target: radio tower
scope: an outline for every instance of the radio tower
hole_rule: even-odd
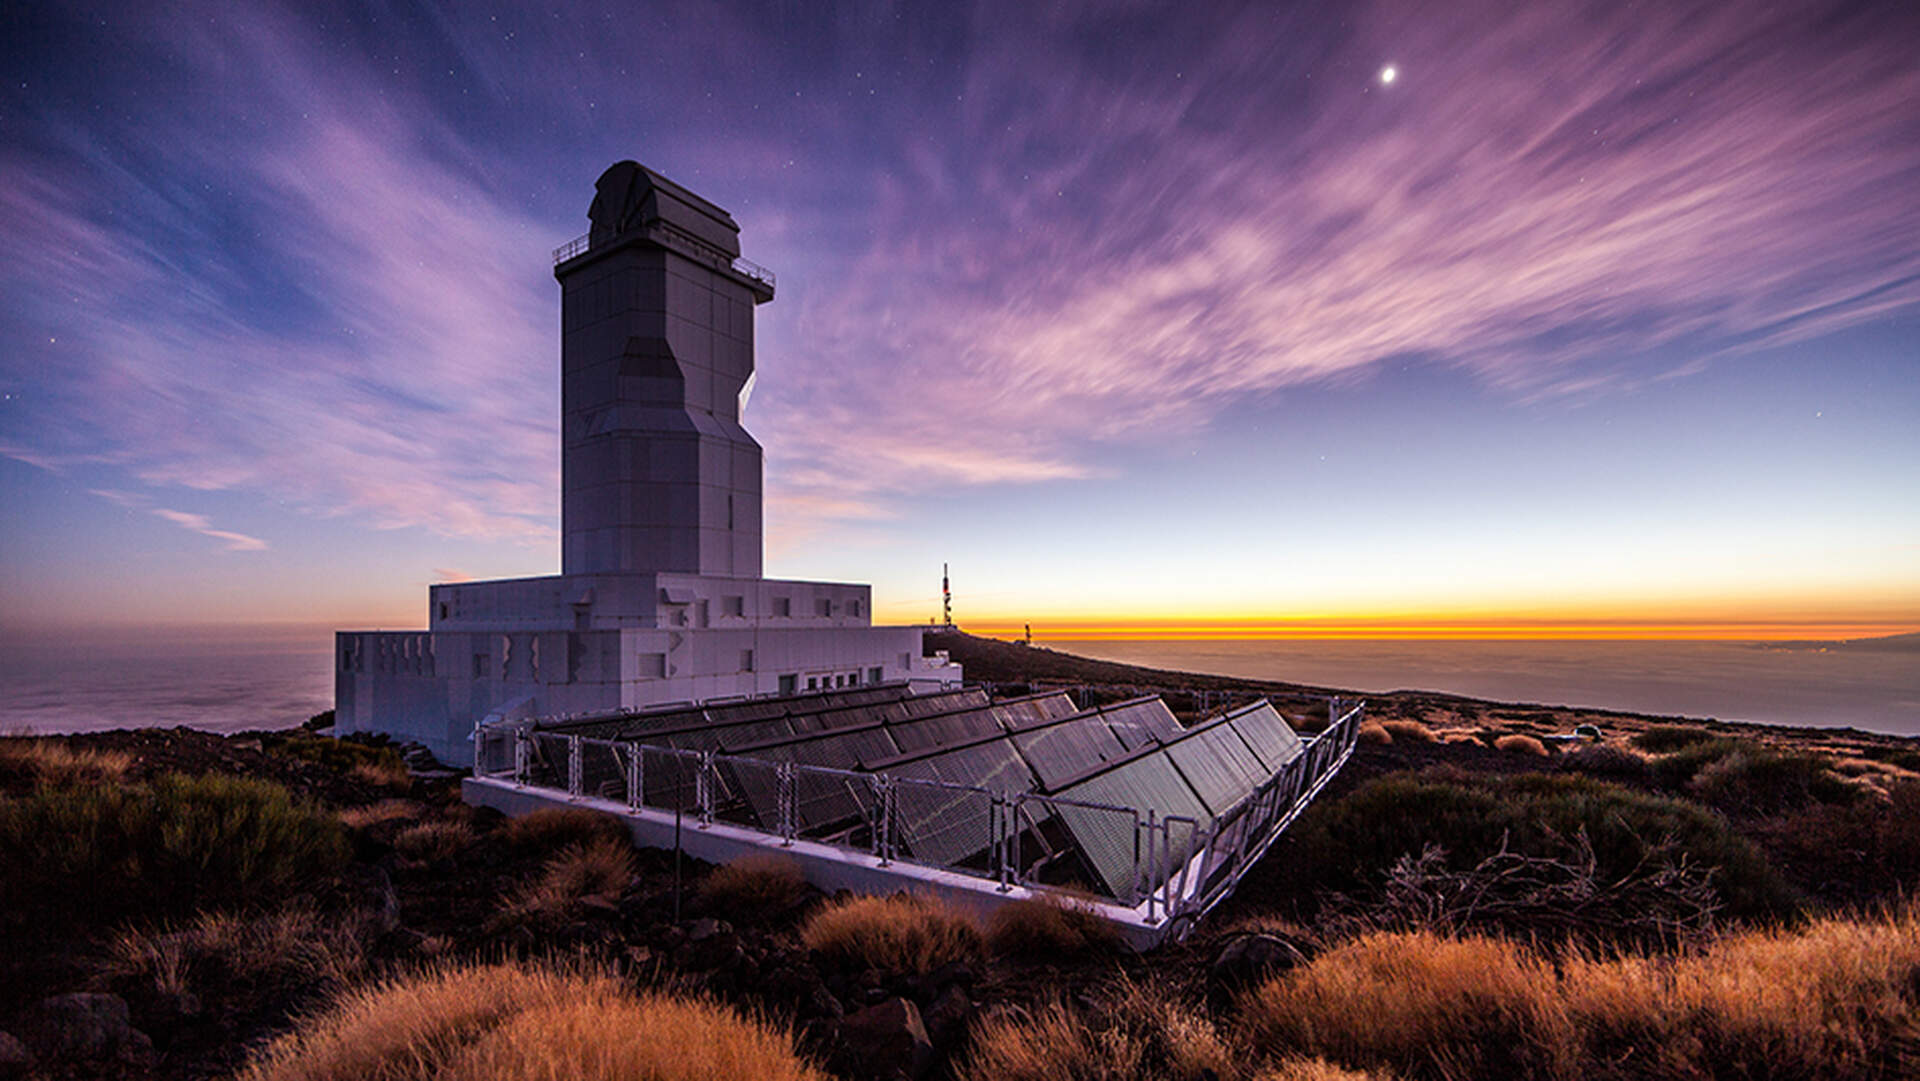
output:
[[[943,605],[943,620],[945,628],[952,629],[953,625],[951,614],[951,599],[950,582],[947,564],[943,563],[942,591]]]

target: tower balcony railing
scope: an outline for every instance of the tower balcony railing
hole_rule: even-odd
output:
[[[715,259],[710,256],[708,260],[723,263],[734,272],[752,280],[764,284],[770,292],[777,287],[776,275],[772,270],[743,257],[734,257],[728,260],[723,255]],[[553,264],[557,266],[586,253],[593,248],[592,238],[593,234],[589,231],[552,250]],[[692,247],[684,243],[674,243],[680,237],[659,229],[655,238],[665,241],[670,246],[677,248]],[[698,249],[697,254],[709,256],[707,251]],[[655,229],[648,232],[654,235]]]

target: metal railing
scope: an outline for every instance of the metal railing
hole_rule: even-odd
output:
[[[777,288],[777,279],[773,270],[742,257],[733,257],[729,260],[723,254],[711,252],[702,246],[685,241],[677,232],[650,228],[647,234],[676,248],[706,257],[707,261],[722,264],[736,273],[765,285],[770,290]],[[590,251],[594,246],[592,239],[593,234],[589,231],[553,249],[552,260],[556,266]]]
[[[563,794],[570,799],[595,798],[639,808],[684,812],[702,828],[721,822],[763,833],[782,847],[803,839],[870,855],[883,867],[899,862],[951,871],[995,883],[1000,890],[1062,884],[1056,868],[1071,862],[1078,847],[1082,870],[1095,870],[1094,891],[1117,903],[1141,909],[1148,923],[1183,920],[1183,930],[1218,905],[1351,757],[1364,714],[1363,701],[1329,700],[1329,724],[1283,767],[1221,814],[1206,820],[1029,793],[1001,793],[980,787],[825,767],[541,731],[521,721],[482,726],[475,732],[475,775]]]

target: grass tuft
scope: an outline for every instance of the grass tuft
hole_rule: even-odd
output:
[[[62,740],[12,736],[0,738],[0,786],[19,783],[57,787],[106,784],[119,781],[133,765],[133,757],[123,752],[74,749]]]
[[[1357,742],[1376,745],[1391,745],[1394,741],[1394,737],[1383,725],[1376,721],[1369,720],[1363,722],[1358,729],[1357,736]]]
[[[1348,1069],[1321,1058],[1309,1058],[1289,1057],[1280,1061],[1254,1075],[1253,1081],[1393,1081],[1393,1075],[1385,1071]]]
[[[203,993],[209,985],[231,989],[234,983],[280,993],[286,984],[344,986],[365,971],[366,963],[355,919],[329,919],[302,908],[248,918],[224,913],[204,913],[182,928],[154,930],[124,929],[111,940],[99,976],[110,986],[144,985],[166,994]]]
[[[1124,947],[1124,941],[1116,927],[1082,903],[1050,895],[1012,901],[996,909],[988,919],[986,934],[988,945],[996,956],[1034,959],[1075,958],[1114,953]]]
[[[1420,721],[1408,719],[1381,720],[1380,726],[1393,736],[1395,740],[1429,743],[1439,742],[1439,736],[1429,727]]]
[[[1115,993],[1097,997],[1085,1010],[1053,1001],[1030,1010],[1013,1007],[992,1013],[974,1028],[969,1057],[959,1075],[965,1081],[1095,1081],[1120,1078],[1148,1081],[1216,1081],[1241,1074],[1231,1050],[1204,1015],[1169,997],[1127,981]]]
[[[497,834],[498,839],[519,854],[549,853],[571,846],[587,845],[599,840],[630,842],[630,835],[624,823],[614,815],[582,808],[545,807],[507,821]]]
[[[537,877],[506,898],[500,919],[501,923],[562,918],[575,911],[580,902],[590,897],[617,899],[631,881],[636,871],[636,862],[632,846],[623,839],[615,841],[603,837],[584,844],[570,846],[548,860]]]
[[[373,804],[340,810],[337,814],[343,825],[354,830],[364,830],[390,823],[415,819],[424,813],[424,805],[414,801],[402,799],[386,799]]]
[[[1506,734],[1495,739],[1493,745],[1497,750],[1531,755],[1544,758],[1550,756],[1550,752],[1543,742],[1532,736],[1521,734]]]
[[[1631,737],[1631,742],[1640,749],[1655,754],[1664,754],[1679,751],[1696,745],[1718,741],[1723,738],[1706,729],[1693,726],[1664,725],[1651,727]]]
[[[807,884],[799,864],[790,857],[776,853],[752,853],[716,868],[699,884],[698,895],[704,903],[729,913],[753,916],[760,916],[789,910],[806,896]]]
[[[1447,939],[1427,933],[1376,933],[1353,940],[1257,988],[1239,1003],[1240,1023],[1253,1046],[1279,1056],[1320,1056],[1345,1064],[1390,1068],[1409,1078],[1617,1076],[1625,1063],[1634,1077],[1839,1079],[1901,1075],[1903,1047],[1920,1025],[1913,978],[1920,969],[1920,920],[1911,909],[1879,918],[1819,920],[1802,928],[1741,932],[1674,956],[1570,954],[1555,962],[1512,942],[1482,937]]]
[[[896,973],[926,973],[952,961],[977,962],[984,956],[984,941],[979,928],[970,918],[936,899],[903,893],[886,897],[854,896],[830,905],[812,914],[799,929],[802,943],[827,963],[856,968],[873,968]]]
[[[401,831],[394,839],[394,847],[401,854],[411,859],[427,862],[454,857],[475,841],[476,835],[469,822],[458,819],[438,819],[415,824]]]
[[[795,1055],[790,1037],[781,1029],[710,1003],[636,993],[607,977],[582,971],[503,964],[483,967],[438,967],[340,993],[329,1005],[265,1048],[239,1076],[240,1081],[339,1081],[371,1077],[386,1081],[539,1081],[557,1078],[644,1078],[650,1081],[692,1081],[711,1078],[764,1078],[770,1081],[824,1081],[824,1076]]]

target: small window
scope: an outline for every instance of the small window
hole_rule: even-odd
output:
[[[438,606],[439,619],[444,620],[449,619],[450,609],[449,602],[441,601]]]
[[[755,659],[753,649],[741,650],[740,657],[740,665],[739,670],[743,672],[750,672],[754,671],[754,663]]]
[[[807,690],[812,691],[819,689],[819,678],[809,676],[807,683]]]
[[[473,658],[473,678],[478,679],[487,678],[487,656],[483,653],[474,653]]]
[[[783,695],[790,695],[798,692],[798,676],[793,673],[779,676],[779,693]]]
[[[774,615],[781,618],[790,618],[792,610],[791,597],[774,597],[773,605]]]
[[[868,671],[868,683],[878,684],[884,681],[884,670],[882,666],[873,666]]]
[[[722,598],[722,615],[728,617],[740,618],[744,616],[744,596],[727,596]]]
[[[832,600],[829,598],[818,598],[816,601],[816,612],[819,617],[831,617],[832,613]]]
[[[857,618],[861,615],[861,602],[856,599],[850,601],[848,607],[848,612],[850,616]]]

